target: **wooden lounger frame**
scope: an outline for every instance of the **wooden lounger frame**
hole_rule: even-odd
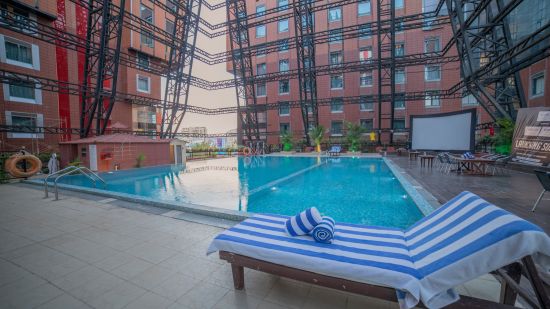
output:
[[[234,286],[238,290],[244,289],[244,267],[271,274],[317,285],[390,301],[397,302],[395,289],[328,276],[315,273],[268,262],[225,251],[219,251],[220,259],[225,260],[231,264]],[[532,257],[528,256],[517,262],[495,272],[497,276],[502,279],[501,297],[499,303],[471,297],[461,296],[460,301],[452,304],[446,308],[513,308],[518,294],[535,308],[550,309],[550,300],[544,284],[538,275]],[[536,297],[518,284],[522,274],[530,280]],[[420,302],[418,306],[423,307]]]

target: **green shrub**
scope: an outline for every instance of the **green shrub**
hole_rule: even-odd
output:
[[[293,145],[293,137],[291,133],[289,132],[283,132],[283,134],[281,136],[281,142],[283,145],[283,151],[292,151]]]
[[[134,166],[138,168],[142,167],[143,163],[146,158],[146,156],[142,153],[138,155],[136,159],[136,166]]]

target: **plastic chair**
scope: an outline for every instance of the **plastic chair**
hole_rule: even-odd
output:
[[[532,212],[534,212],[536,208],[542,199],[542,198],[547,191],[550,191],[550,173],[545,171],[537,170],[534,171],[539,181],[543,187],[543,190],[536,201],[532,209]]]

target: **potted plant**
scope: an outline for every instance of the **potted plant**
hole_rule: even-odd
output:
[[[139,154],[136,159],[136,167],[138,168],[142,167],[144,161],[146,157],[144,154]]]
[[[283,151],[289,152],[287,151],[292,151],[293,145],[293,138],[291,133],[289,132],[283,132],[281,136],[281,142],[283,145]]]
[[[314,142],[316,147],[316,150],[319,154],[321,151],[321,143],[323,139],[325,133],[325,129],[322,125],[318,125],[318,126],[311,128],[309,132],[308,133],[310,137]]]
[[[358,124],[356,123],[346,122],[345,127],[346,125],[346,140],[349,145],[350,148],[349,148],[351,152],[358,152],[360,149],[361,134],[364,132],[364,128],[363,128]]]

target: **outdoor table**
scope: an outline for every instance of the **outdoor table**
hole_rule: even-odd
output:
[[[495,162],[495,160],[486,159],[480,158],[468,159],[460,157],[454,157],[457,161],[458,166],[457,167],[457,172],[460,172],[471,175],[490,175],[488,172],[488,165]]]
[[[415,161],[418,158],[419,152],[415,151],[409,151],[409,160],[412,160],[414,158]]]
[[[419,158],[420,156],[421,167],[428,166],[431,168],[432,166],[433,168],[433,163],[435,156],[433,155],[420,155]]]

